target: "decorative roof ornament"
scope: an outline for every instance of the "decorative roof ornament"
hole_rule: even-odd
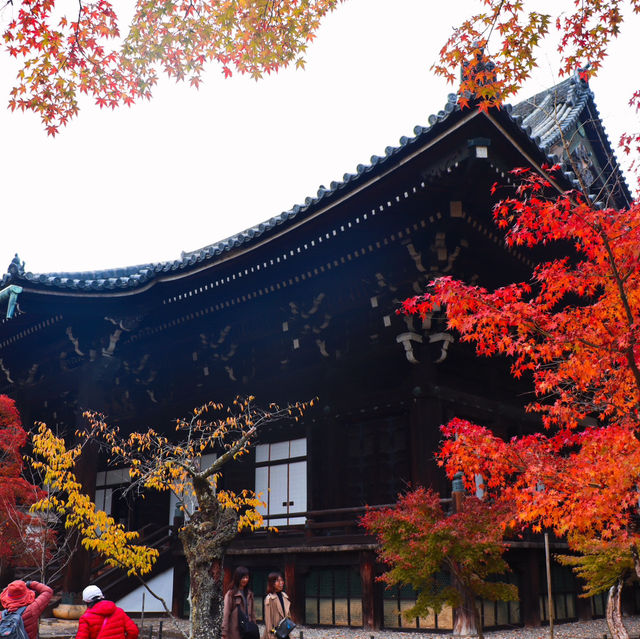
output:
[[[7,272],[11,275],[24,275],[25,271],[25,265],[24,261],[21,261],[17,253],[16,253],[14,257],[8,267]]]

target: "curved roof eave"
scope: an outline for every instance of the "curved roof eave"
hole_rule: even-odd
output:
[[[448,131],[450,126],[449,117],[455,113],[465,120],[464,115],[458,106],[455,94],[450,94],[446,104],[442,110],[428,117],[429,126],[415,126],[413,137],[401,136],[398,146],[387,146],[384,156],[373,155],[368,164],[358,164],[355,173],[345,173],[341,181],[332,181],[329,187],[320,186],[315,197],[307,197],[303,204],[298,204],[266,221],[225,239],[190,252],[183,252],[180,259],[98,271],[33,273],[14,265],[0,280],[0,286],[18,284],[28,291],[65,296],[122,296],[145,290],[157,283],[190,274],[204,268],[209,268],[258,245],[261,239],[270,238],[307,220],[328,205],[332,206],[344,196],[350,194],[399,164],[407,154],[412,156],[422,151],[443,131]]]
[[[183,277],[227,261],[311,219],[367,185],[432,145],[462,123],[479,114],[477,108],[466,113],[458,107],[456,94],[450,94],[443,109],[428,118],[428,126],[415,126],[413,137],[401,136],[398,146],[387,146],[384,156],[371,156],[369,164],[358,164],[355,174],[346,173],[340,181],[333,181],[328,187],[320,186],[316,195],[265,221],[228,238],[189,252],[183,252],[180,259],[98,271],[39,273],[25,272],[16,258],[0,282],[1,287],[16,283],[28,291],[61,296],[103,297],[124,296],[141,292],[160,282]],[[564,130],[574,124],[588,103],[593,104],[593,94],[585,83],[573,77],[515,106],[507,105],[501,110],[502,120],[545,157],[562,134],[560,130],[549,125],[549,117],[553,117],[553,125],[558,121],[555,113],[551,116],[540,107],[553,94],[555,102],[562,101],[562,109],[560,127]],[[577,181],[571,171],[566,171],[564,176],[576,187]],[[608,151],[613,155],[608,138],[603,132]],[[558,158],[548,157],[550,163]]]

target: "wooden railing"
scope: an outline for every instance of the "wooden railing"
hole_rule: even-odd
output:
[[[279,534],[299,535],[302,531],[307,539],[317,537],[328,537],[336,535],[367,535],[358,522],[368,509],[380,509],[394,506],[394,504],[379,504],[375,505],[292,512],[287,514],[264,516],[266,526],[277,526]],[[289,524],[276,523],[282,520],[290,520],[297,518],[305,518],[305,523]],[[450,504],[452,500],[444,497],[440,502],[444,505]],[[268,531],[263,531],[263,534],[268,534]]]
[[[379,509],[391,506],[391,504],[381,504],[367,507],[365,506],[342,508],[308,511],[307,516],[307,521],[305,527],[305,534],[307,538],[320,537],[328,537],[342,535],[366,535],[365,531],[360,525],[360,518],[366,513],[368,509]]]

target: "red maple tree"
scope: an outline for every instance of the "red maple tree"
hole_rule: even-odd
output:
[[[427,314],[443,307],[449,326],[459,332],[462,341],[474,343],[480,356],[506,355],[512,358],[511,374],[531,377],[536,397],[527,409],[541,413],[545,430],[504,441],[486,428],[456,418],[444,428],[445,440],[439,458],[450,476],[462,470],[471,489],[477,473],[483,475],[490,498],[515,505],[515,520],[536,530],[546,527],[567,538],[578,552],[599,542],[602,553],[625,550],[640,577],[640,537],[636,527],[640,467],[640,204],[621,210],[598,208],[579,192],[552,193],[549,177],[525,170],[514,171],[522,181],[514,197],[503,200],[493,209],[497,225],[506,231],[506,243],[532,248],[557,246],[556,255],[565,255],[536,265],[530,281],[511,284],[491,291],[446,277],[433,280],[427,294],[405,301],[405,312]],[[620,573],[599,584],[617,588],[610,603],[611,620],[619,607]],[[611,628],[616,637],[625,636],[620,628]]]
[[[22,476],[24,467],[21,451],[27,440],[27,434],[22,427],[20,417],[13,400],[4,395],[0,395],[0,572],[6,567],[18,563],[24,553],[25,547],[33,545],[38,519],[29,513],[29,507],[42,496],[42,491]]]
[[[418,488],[399,496],[396,506],[368,510],[360,523],[379,539],[378,554],[380,561],[390,568],[380,578],[388,585],[410,585],[417,593],[416,604],[403,612],[407,618],[426,617],[432,613],[439,614],[446,605],[456,609],[454,635],[465,636],[482,632],[476,598],[507,601],[517,599],[517,588],[513,585],[493,578],[508,571],[508,565],[502,557],[508,545],[503,541],[504,526],[511,517],[511,506],[504,501],[495,504],[473,497],[466,497],[460,511],[452,514],[444,513],[439,495],[430,489]]]

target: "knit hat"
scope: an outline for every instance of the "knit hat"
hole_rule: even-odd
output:
[[[17,580],[10,583],[0,594],[0,602],[5,609],[12,611],[24,606],[26,606],[33,602],[35,598],[35,592],[27,587],[26,583],[21,580]]]
[[[100,599],[104,598],[103,594],[100,588],[95,585],[89,585],[83,590],[82,594],[82,598],[84,602],[90,603]]]

